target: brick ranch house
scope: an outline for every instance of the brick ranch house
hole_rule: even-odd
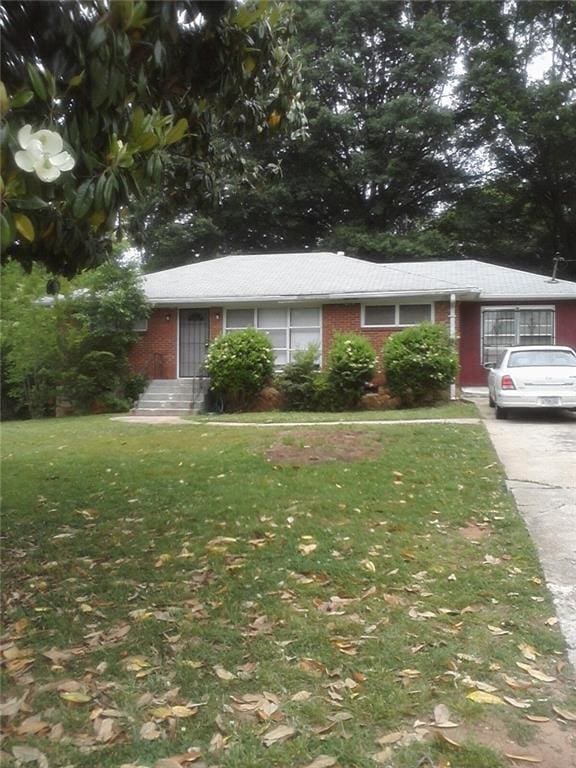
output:
[[[220,334],[248,327],[260,329],[270,337],[279,368],[290,361],[295,351],[312,343],[319,343],[323,362],[336,332],[356,332],[368,338],[379,355],[386,338],[400,329],[426,321],[446,324],[457,345],[460,361],[459,385],[463,387],[486,386],[485,363],[495,361],[501,349],[514,344],[561,344],[576,347],[576,283],[472,260],[395,263],[371,263],[328,251],[282,254],[257,254],[228,256],[145,275],[142,286],[153,309],[130,356],[133,370],[147,374],[165,393],[170,391],[169,381],[181,389],[204,374],[203,364],[209,342]]]

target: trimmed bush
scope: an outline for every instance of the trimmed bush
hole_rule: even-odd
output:
[[[272,377],[274,369],[274,356],[270,341],[264,334],[253,329],[247,329],[218,337],[211,345],[205,363],[205,367],[211,378],[211,389],[222,399],[225,410],[237,410],[247,407],[251,401]]]
[[[429,324],[422,324],[412,328],[408,328],[391,336],[384,345],[382,359],[387,381],[387,385],[392,395],[399,397],[404,405],[410,406],[437,400],[448,385],[454,382],[458,366],[457,356],[447,330],[444,326]]]
[[[318,369],[317,358],[319,349],[318,345],[310,345],[305,349],[299,350],[294,354],[292,362],[286,366],[278,378],[277,385],[283,397],[285,410],[293,411],[310,411],[315,409],[316,391],[315,383],[320,374]]]
[[[366,383],[370,381],[375,372],[376,362],[376,356],[373,348],[369,341],[363,337],[356,334],[337,334],[334,338],[328,357],[327,374],[327,382],[334,395],[335,401],[331,410],[353,408],[357,407],[360,399],[364,393]]]

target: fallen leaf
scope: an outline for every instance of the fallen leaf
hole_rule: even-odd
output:
[[[375,741],[378,745],[383,746],[394,744],[402,740],[406,734],[406,732],[392,732],[379,737]]]
[[[337,759],[333,757],[325,755],[320,755],[310,763],[303,767],[306,768],[333,768],[333,766],[337,766]]]
[[[262,741],[266,747],[274,746],[274,744],[281,743],[296,735],[297,731],[293,726],[281,725],[265,733],[262,737]]]
[[[64,691],[59,693],[60,697],[66,701],[73,703],[87,703],[91,701],[91,697],[87,694],[80,691]]]
[[[516,662],[517,666],[525,671],[534,679],[544,682],[555,682],[556,678],[546,674],[542,672],[538,669],[527,664],[520,662]]]
[[[531,702],[524,701],[520,701],[511,697],[503,696],[503,700],[510,705],[516,708],[521,709],[527,709],[531,707]]]
[[[553,704],[552,710],[558,715],[565,720],[569,721],[576,722],[576,714],[568,710],[559,708]]]
[[[293,695],[290,700],[296,702],[305,701],[309,700],[312,696],[311,692],[306,690],[301,690]]]
[[[162,735],[161,731],[155,723],[150,721],[143,724],[140,730],[140,737],[145,740],[153,740],[157,739]]]
[[[376,753],[370,755],[371,759],[378,765],[384,765],[388,764],[393,752],[391,747],[386,747],[385,749]]]
[[[532,722],[536,722],[541,723],[550,721],[550,717],[536,715],[526,714],[525,717],[528,720]]]
[[[539,655],[533,646],[525,643],[519,643],[518,647],[524,658],[531,661],[535,661],[538,655]]]
[[[216,665],[212,668],[214,672],[218,678],[224,681],[228,681],[236,679],[236,675],[230,672],[224,668],[220,665]]]
[[[451,738],[446,734],[442,731],[438,734],[439,738],[440,738],[451,746],[457,748],[461,748],[461,744],[455,740]]]
[[[115,737],[114,726],[114,720],[111,718],[107,718],[101,719],[99,718],[94,721],[94,728],[96,740],[102,743],[106,743]]]
[[[49,768],[49,764],[45,754],[38,749],[33,747],[23,746],[15,746],[11,748],[13,756],[21,763],[26,763],[35,762],[38,764],[38,768]]]
[[[509,753],[505,753],[505,757],[511,760],[516,761],[520,761],[529,763],[534,764],[543,762],[541,758],[528,755],[518,755]]]
[[[493,694],[482,691],[476,690],[468,694],[466,698],[473,701],[477,703],[486,704],[501,704],[505,702],[500,697]]]

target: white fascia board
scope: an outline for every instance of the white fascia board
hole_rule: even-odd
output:
[[[359,303],[369,299],[416,298],[421,296],[429,299],[435,297],[444,298],[453,294],[462,297],[479,298],[480,290],[476,288],[464,288],[462,289],[423,290],[413,291],[380,291],[341,293],[292,295],[217,296],[211,297],[193,297],[147,298],[150,303],[155,306],[214,306],[238,304],[251,305],[265,303],[302,303],[342,301]]]
[[[483,293],[478,297],[482,301],[505,301],[512,304],[522,301],[542,302],[563,300],[568,301],[576,301],[576,291],[573,296],[562,294],[553,294],[539,295],[532,293],[520,294],[522,293],[508,294]]]

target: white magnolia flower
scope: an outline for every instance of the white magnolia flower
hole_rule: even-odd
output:
[[[61,173],[73,169],[76,160],[67,151],[63,151],[63,139],[58,133],[44,129],[32,133],[32,125],[28,124],[22,127],[17,134],[18,142],[22,149],[15,153],[15,162],[24,171],[36,174],[41,181],[52,182],[59,178]]]

